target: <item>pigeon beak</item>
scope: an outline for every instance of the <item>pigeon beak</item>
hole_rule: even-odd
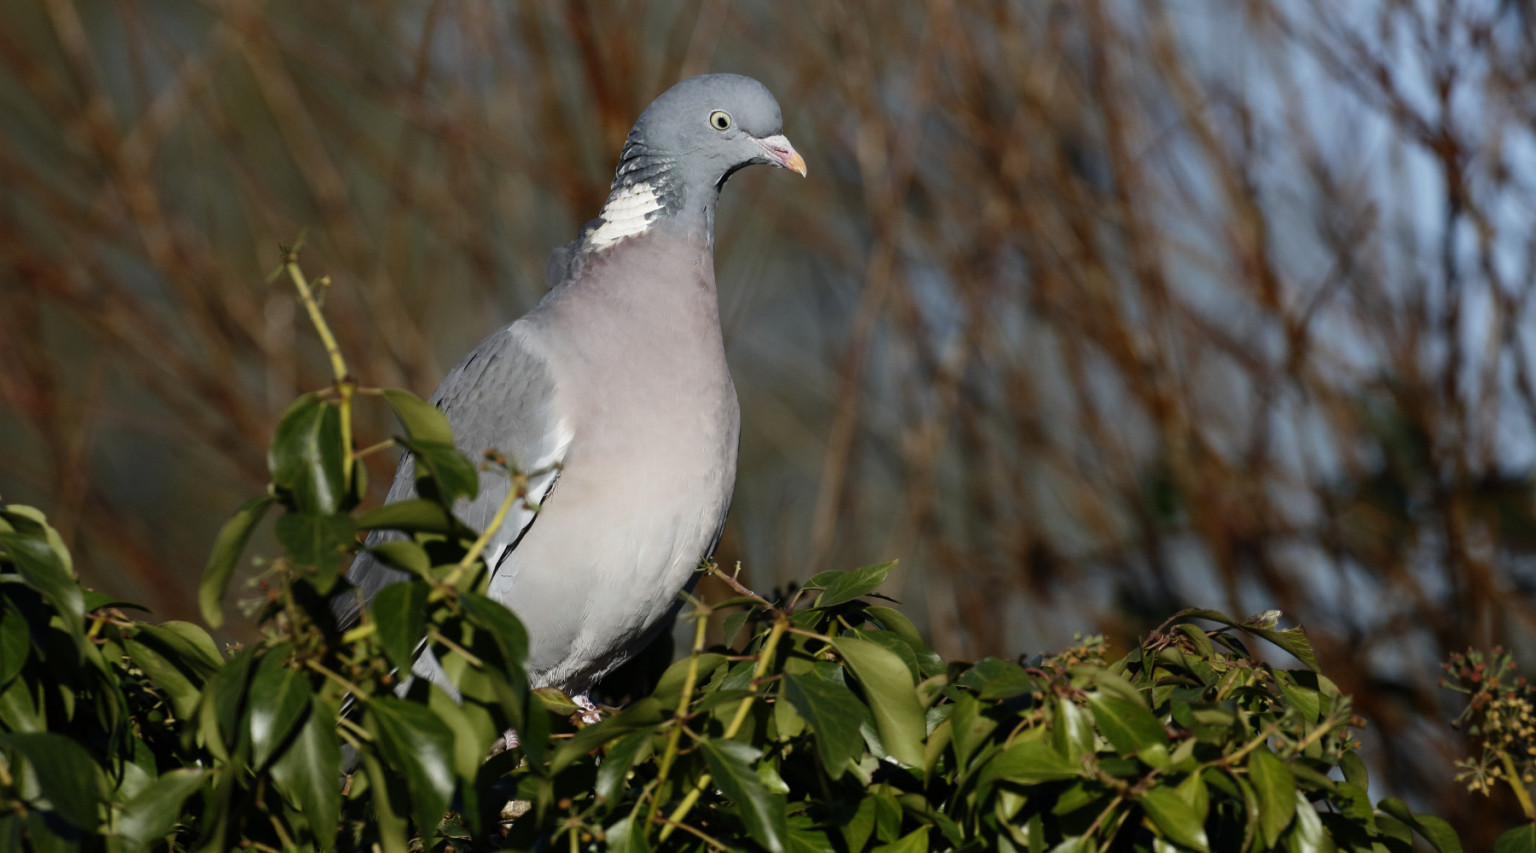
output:
[[[776,135],[755,140],[764,151],[771,164],[791,170],[805,177],[807,173],[806,165],[800,154],[796,151],[787,138],[782,135]]]

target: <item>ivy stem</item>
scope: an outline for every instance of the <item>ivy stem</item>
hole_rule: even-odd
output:
[[[460,655],[471,665],[480,668],[484,668],[484,662],[477,656],[445,636],[436,627],[428,627],[427,634],[428,638],[442,644],[450,650]]]
[[[310,669],[337,683],[360,702],[366,702],[368,697],[365,691],[341,675],[335,672],[313,660],[305,660],[304,665]]]
[[[683,819],[707,788],[711,779],[711,775],[705,772],[666,820],[666,824],[658,835],[658,841],[664,841],[669,837],[676,825],[681,824]],[[767,668],[775,653],[776,647],[789,625],[787,616],[779,613],[759,655],[751,683],[755,689],[765,675]],[[723,734],[723,739],[730,740],[735,736],[747,717],[756,697],[756,692],[743,699],[732,721]]]
[[[314,297],[314,293],[298,262],[298,252],[303,243],[301,238],[300,244],[284,252],[282,267],[293,283],[329,358],[339,398],[338,407],[343,446],[346,450],[344,469],[344,483],[348,492],[352,488],[356,455],[353,451],[352,430],[352,400],[357,386],[351,377],[339,346]],[[322,286],[328,284],[330,278],[323,276],[316,283]]]
[[[1231,754],[1223,756],[1203,766],[1213,766],[1220,765],[1231,767],[1236,765],[1251,752],[1267,742],[1270,737],[1276,734],[1276,727],[1272,724],[1268,724],[1256,737]]]
[[[724,851],[730,851],[729,847],[700,830],[686,824],[678,823],[674,823],[664,818],[663,821],[668,828],[675,828],[680,829],[695,836],[715,850]]]
[[[1510,786],[1520,804],[1524,814],[1527,820],[1536,820],[1536,808],[1510,756],[1506,751],[1500,749],[1496,751]]]
[[[763,678],[779,643],[789,625],[787,617],[781,616],[775,622],[761,653],[753,673],[752,684],[754,689]],[[744,722],[756,697],[755,693],[743,699],[731,723],[725,731],[724,738],[728,740],[734,737]]]
[[[780,612],[778,608],[754,591],[739,582],[735,577],[720,570],[718,564],[710,561],[708,573],[713,575],[739,594],[753,600],[770,612],[776,614]]]
[[[709,612],[702,603],[696,614],[696,628],[694,642],[688,671],[674,717],[674,726],[670,734],[657,776],[658,779],[665,779],[677,755],[685,717],[697,679],[698,659],[703,650],[707,627]],[[660,805],[660,799],[653,799],[647,814],[647,825],[655,819]]]

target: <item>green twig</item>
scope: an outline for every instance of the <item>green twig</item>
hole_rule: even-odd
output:
[[[356,456],[353,451],[352,432],[352,399],[356,389],[339,346],[314,297],[314,293],[298,262],[298,254],[302,244],[302,237],[297,245],[284,251],[282,267],[294,285],[329,358],[339,399],[338,407],[343,445],[347,453],[344,465],[344,485],[349,492],[352,488]],[[316,282],[322,286],[328,283],[328,277],[323,277]]]
[[[304,661],[304,666],[339,684],[358,701],[366,703],[368,696],[362,689],[344,677],[310,658]]]
[[[659,768],[657,779],[665,779],[676,757],[686,714],[697,679],[698,659],[703,650],[708,621],[708,610],[703,610],[697,613],[695,637],[688,671],[674,717],[674,725],[669,737]],[[647,825],[655,819],[660,805],[659,799],[652,799],[647,815]]]
[[[1536,821],[1536,809],[1516,767],[1508,753],[1501,749],[1495,751],[1500,761],[1510,787],[1519,802],[1527,820]]]
[[[788,617],[780,613],[760,653],[751,683],[755,689],[763,678],[776,650],[776,646],[788,628]],[[670,835],[676,824],[681,824],[683,819],[707,788],[711,779],[710,774],[704,773],[667,820],[658,837],[658,841],[665,841]],[[755,692],[743,699],[732,721],[722,736],[724,740],[730,740],[735,736],[746,719],[757,696]]]

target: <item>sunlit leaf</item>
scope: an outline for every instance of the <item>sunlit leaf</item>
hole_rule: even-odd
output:
[[[341,751],[335,723],[335,710],[317,697],[309,699],[308,714],[293,740],[272,765],[271,773],[280,790],[305,816],[322,849],[330,848],[336,832],[340,807],[340,788],[337,783],[338,771],[341,766]]]
[[[715,740],[701,740],[698,745],[710,770],[713,782],[736,807],[738,814],[751,837],[766,849],[779,853],[784,850],[787,828],[782,804],[776,802],[751,765],[760,757],[760,751],[748,745],[733,741]]]
[[[274,487],[290,496],[299,511],[327,515],[341,511],[346,496],[345,469],[347,455],[337,406],[311,393],[300,398],[287,410],[278,426],[268,452],[268,464]]]
[[[137,850],[150,845],[170,833],[178,822],[185,820],[181,810],[187,799],[204,785],[207,771],[195,768],[180,768],[165,773],[126,803],[115,824],[116,831],[122,836],[129,849]]]
[[[479,492],[478,475],[474,465],[452,443],[441,443],[411,439],[396,439],[399,443],[415,455],[415,470],[418,480],[418,492],[425,496],[429,492],[420,485],[423,477],[429,477],[438,498],[447,506],[459,497],[472,497]]]
[[[907,665],[892,652],[875,643],[851,637],[837,637],[832,640],[833,646],[855,674],[873,713],[882,744],[890,755],[908,766],[921,767],[923,759],[923,741],[926,735],[925,716]]]
[[[277,519],[273,531],[292,562],[300,566],[314,567],[316,571],[314,583],[317,590],[323,594],[329,591],[339,573],[344,555],[355,543],[356,532],[352,519],[345,513],[326,515],[304,513],[288,513]]]
[[[860,721],[866,716],[866,708],[846,686],[809,673],[800,675],[785,673],[782,694],[812,729],[824,768],[833,780],[840,778],[849,762],[862,752],[863,742],[859,732]]]
[[[400,389],[383,389],[382,394],[404,426],[408,435],[414,440],[449,445],[453,444],[452,429],[446,416],[434,406],[411,393]]]
[[[381,753],[391,771],[402,775],[409,785],[413,813],[419,830],[425,833],[432,831],[446,808],[455,786],[453,735],[436,715],[425,706],[389,697],[375,697],[366,704],[365,726],[377,741]]]
[[[817,608],[831,607],[851,601],[874,591],[885,579],[897,563],[891,562],[869,566],[850,571],[830,571],[817,574],[805,583],[808,588],[823,590],[814,603]]]
[[[1163,836],[1184,847],[1200,851],[1209,851],[1209,845],[1203,822],[1193,807],[1183,800],[1173,789],[1162,787],[1153,787],[1144,792],[1139,801],[1153,824]]]
[[[1123,698],[1119,696],[1096,692],[1089,697],[1089,705],[1100,732],[1122,756],[1130,756],[1145,748],[1155,745],[1165,747],[1169,744],[1167,733],[1160,722],[1144,705]]]
[[[1280,836],[1293,819],[1296,802],[1296,786],[1294,777],[1284,763],[1265,746],[1261,745],[1250,753],[1246,763],[1251,783],[1257,796],[1261,816],[1260,829],[1265,843],[1270,846],[1277,844]]]
[[[409,671],[414,661],[416,650],[423,639],[427,600],[431,589],[423,580],[390,584],[379,590],[370,607],[370,617],[376,624],[380,643],[391,664],[403,671]]]
[[[1378,805],[1382,811],[1400,820],[1431,845],[1438,853],[1461,853],[1462,848],[1458,836],[1445,820],[1432,815],[1413,813],[1406,803],[1397,798],[1389,797],[1382,800]]]
[[[287,665],[285,659],[292,649],[285,644],[270,649],[257,663],[250,685],[248,715],[252,747],[252,764],[258,768],[264,767],[309,708],[312,691],[305,672]]]
[[[363,513],[355,518],[356,528],[364,530],[382,529],[397,530],[408,533],[426,533],[451,534],[464,531],[462,525],[455,519],[437,502],[419,498],[412,498],[393,502]]]
[[[70,631],[75,634],[83,632],[85,609],[81,588],[72,575],[68,562],[59,553],[40,529],[29,532],[0,530],[0,557],[7,557],[15,567],[23,582],[47,598],[57,609]]]
[[[1046,781],[1067,779],[1079,776],[1084,772],[1081,762],[1067,758],[1055,749],[1048,738],[1036,738],[1018,742],[999,753],[982,765],[977,781],[978,787],[1001,779],[1025,784]]]
[[[100,822],[100,778],[98,770],[89,753],[71,738],[53,732],[0,732],[0,749],[11,750],[23,757],[31,764],[42,796],[60,816],[79,829],[95,831]]]

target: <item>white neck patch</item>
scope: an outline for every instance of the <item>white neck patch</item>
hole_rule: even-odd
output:
[[[608,247],[627,237],[643,233],[648,229],[654,220],[653,213],[662,209],[663,203],[648,183],[639,182],[613,192],[599,214],[602,224],[588,236],[588,240],[592,246],[599,249]]]

